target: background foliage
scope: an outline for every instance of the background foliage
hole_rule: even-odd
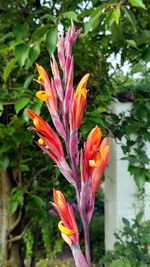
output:
[[[110,267],[132,267],[144,267],[149,266],[150,260],[149,248],[150,234],[150,221],[143,222],[142,219],[143,214],[140,212],[132,223],[130,223],[127,219],[123,218],[123,222],[124,226],[123,230],[117,233],[116,231],[115,235],[116,239],[117,240],[114,246],[114,251],[110,251],[105,255],[101,261],[102,262],[106,264],[109,264]]]
[[[150,8],[149,0],[91,1],[62,1],[18,0],[14,1],[6,0],[0,3],[1,16],[0,21],[0,84],[1,88],[0,101],[0,168],[8,170],[13,186],[10,204],[10,211],[13,215],[21,210],[20,230],[25,229],[23,237],[24,247],[22,254],[34,258],[46,255],[52,257],[61,250],[62,244],[55,227],[57,219],[48,205],[51,195],[52,187],[62,187],[68,198],[73,199],[74,193],[66,183],[51,162],[36,146],[33,142],[33,133],[27,130],[30,124],[24,110],[25,106],[38,113],[44,114],[44,119],[50,120],[47,111],[40,101],[35,98],[35,92],[39,86],[32,80],[38,75],[35,69],[35,61],[44,66],[50,74],[49,62],[51,54],[56,50],[57,33],[62,30],[62,26],[67,29],[72,19],[78,28],[83,27],[82,32],[74,48],[75,62],[75,79],[74,84],[76,85],[84,73],[89,72],[90,76],[88,102],[80,134],[81,141],[85,138],[91,127],[97,125],[101,127],[103,133],[114,137],[119,140],[124,136],[126,140],[123,150],[129,162],[129,170],[135,180],[139,190],[143,190],[145,181],[150,181],[148,166],[149,160],[146,151],[146,142],[150,140],[149,130],[150,106],[149,89],[150,79],[149,68],[147,64],[150,60],[150,22],[149,18]],[[127,117],[124,113],[117,115],[111,113],[110,104],[117,99],[124,102],[129,100],[133,103],[131,112]],[[127,64],[127,68],[121,67]]]

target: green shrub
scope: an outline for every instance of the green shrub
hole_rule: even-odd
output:
[[[124,225],[123,230],[115,233],[116,240],[117,240],[114,245],[114,250],[112,251],[108,251],[101,261],[99,261],[103,264],[107,264],[108,267],[142,267],[146,267],[146,266],[150,267],[150,254],[149,250],[150,238],[150,221],[147,221],[143,222],[142,218],[144,213],[140,212],[133,221],[132,225],[127,219],[123,218],[123,221]]]

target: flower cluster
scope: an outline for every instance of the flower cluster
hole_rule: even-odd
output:
[[[74,71],[74,61],[72,53],[72,48],[73,44],[80,33],[80,30],[76,31],[75,26],[72,24],[65,36],[61,35],[58,40],[57,46],[59,65],[61,69],[61,74],[54,55],[52,55],[51,62],[52,77],[49,79],[48,75],[44,68],[36,63],[36,65],[39,75],[36,81],[44,88],[36,93],[36,95],[40,100],[45,102],[50,113],[53,123],[58,134],[52,129],[52,127],[33,111],[28,109],[26,111],[28,115],[32,120],[34,125],[33,129],[39,137],[39,139],[36,143],[55,163],[63,175],[75,188],[77,196],[77,203],[84,229],[86,252],[86,259],[83,255],[79,246],[79,236],[72,206],[66,202],[65,198],[62,192],[53,189],[53,194],[54,202],[51,202],[57,211],[61,219],[58,225],[60,231],[63,238],[71,248],[75,260],[76,266],[90,266],[90,260],[88,238],[87,228],[93,214],[95,194],[108,161],[109,155],[109,150],[108,139],[104,138],[101,142],[101,132],[100,128],[96,126],[89,134],[83,148],[79,152],[78,143],[78,130],[80,127],[85,106],[87,97],[87,91],[86,86],[89,78],[89,74],[85,74],[77,86],[76,91],[73,87]],[[69,160],[66,160],[63,145],[64,144]],[[63,143],[60,140],[59,136],[63,139]]]

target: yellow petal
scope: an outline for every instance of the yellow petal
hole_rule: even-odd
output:
[[[44,83],[44,77],[43,70],[42,66],[41,66],[36,63],[36,65],[39,75],[38,80],[43,83]]]
[[[75,234],[75,230],[71,229],[68,228],[62,225],[62,221],[61,220],[58,224],[58,227],[61,232],[69,236]]]
[[[39,127],[39,120],[36,118],[34,118],[33,121],[34,126],[38,129]]]
[[[77,87],[77,91],[81,88],[85,88],[89,78],[89,74],[87,72],[87,75],[86,73],[80,81]]]
[[[49,96],[47,91],[41,90],[36,93],[36,97],[43,101],[46,101],[47,100]]]
[[[89,166],[94,168],[97,167],[96,161],[94,160],[89,160]]]
[[[39,137],[38,142],[40,145],[44,145],[44,142],[42,138],[40,138]]]

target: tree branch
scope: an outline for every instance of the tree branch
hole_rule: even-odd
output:
[[[22,213],[23,202],[21,206],[22,207],[20,207],[18,216],[16,220],[11,226],[9,230],[8,235],[12,234],[10,233],[13,232],[18,225],[21,219]]]
[[[32,221],[28,221],[30,222],[24,227],[24,229],[21,234],[18,235],[9,239],[7,242],[8,243],[16,242],[17,241],[21,239],[22,239],[23,236],[26,230],[30,225]]]

